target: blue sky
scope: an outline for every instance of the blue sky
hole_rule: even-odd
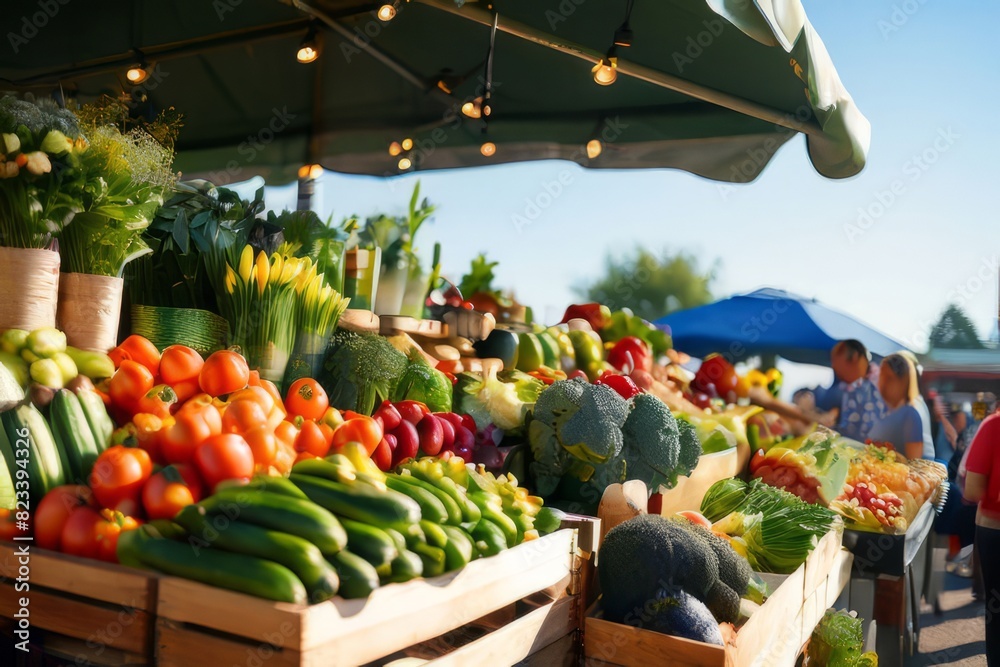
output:
[[[801,136],[785,144],[757,182],[724,190],[718,184],[676,170],[589,172],[573,164],[556,161],[423,174],[387,180],[325,173],[315,205],[322,215],[402,213],[415,178],[422,181],[422,192],[440,207],[432,222],[423,229],[417,244],[429,254],[435,241],[442,241],[445,273],[458,278],[480,250],[499,262],[498,285],[509,287],[545,319],[556,319],[574,298],[571,288],[600,273],[607,253],[620,254],[638,246],[693,251],[705,266],[720,262],[714,291],[719,297],[768,285],[815,297],[854,315],[922,351],[928,331],[949,301],[960,301],[984,338],[996,331],[999,234],[995,204],[1000,126],[994,116],[1000,105],[1000,50],[993,48],[1000,5],[969,0],[803,0],[810,19],[825,43],[846,87],[874,128],[868,163],[861,175],[845,181],[827,181],[813,171]],[[518,232],[511,219],[560,175],[570,184],[531,225]],[[894,180],[903,182],[901,192],[864,233],[852,237],[846,229],[859,221],[859,210],[878,210],[879,195],[885,203]],[[268,190],[270,207],[294,206],[294,187]],[[919,166],[914,159],[925,153],[934,163]]]

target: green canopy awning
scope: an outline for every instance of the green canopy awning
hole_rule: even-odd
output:
[[[676,168],[732,183],[754,180],[782,144],[803,132],[814,167],[827,178],[848,178],[863,169],[871,128],[841,83],[823,43],[805,17],[799,0],[776,3],[735,3],[724,0],[636,0],[631,16],[632,46],[618,49],[617,82],[605,87],[595,83],[590,69],[608,50],[625,15],[626,1],[498,0],[492,3],[419,0],[401,3],[392,22],[377,19],[378,3],[349,0],[177,0],[170,2],[107,0],[100,3],[52,3],[51,17],[36,0],[10,0],[6,15],[26,17],[6,36],[11,48],[0,49],[0,77],[7,88],[86,101],[104,93],[129,93],[139,114],[173,106],[185,115],[177,166],[188,176],[200,175],[222,185],[261,174],[272,184],[292,180],[301,164],[317,163],[336,171],[390,176],[401,173],[400,160],[407,157],[411,169],[424,170],[554,158],[572,160],[591,168]],[[492,110],[485,135],[483,119],[466,118],[460,107],[482,94],[494,10],[498,12],[494,53]],[[296,50],[312,28],[320,38],[321,56],[309,65],[296,62]],[[138,87],[127,84],[125,70],[142,60],[150,77]],[[411,150],[390,156],[391,142],[414,141]],[[592,138],[602,141],[601,155],[589,158],[585,147]],[[494,155],[485,157],[479,148],[487,139],[497,147]]]

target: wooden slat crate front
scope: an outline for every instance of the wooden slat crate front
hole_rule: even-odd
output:
[[[161,665],[230,664],[259,660],[270,666],[300,665],[320,667],[367,664],[434,639],[492,613],[544,593],[543,598],[517,618],[463,647],[454,648],[439,658],[442,665],[485,665],[478,656],[486,654],[511,664],[579,629],[578,597],[571,594],[578,573],[575,558],[577,529],[564,529],[540,539],[517,546],[494,557],[474,561],[461,570],[441,577],[385,586],[365,600],[335,600],[308,607],[272,602],[171,577],[161,578],[158,597],[157,658]]]
[[[46,648],[57,648],[62,656],[80,657],[97,664],[115,662],[152,663],[153,657],[157,575],[147,572],[29,547],[29,590],[25,592],[14,590],[19,567],[18,545],[0,542],[0,616],[11,620],[19,607],[19,598],[28,597],[33,643],[41,630],[60,636],[47,636]]]

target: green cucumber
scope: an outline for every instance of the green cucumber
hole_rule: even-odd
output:
[[[77,396],[67,389],[56,390],[49,408],[49,419],[54,439],[62,451],[68,466],[65,471],[66,480],[73,483],[82,484],[86,483],[94,463],[100,453],[88,420]]]
[[[230,521],[238,520],[298,536],[316,545],[325,556],[331,556],[345,548],[347,541],[346,532],[335,516],[312,502],[265,491],[257,492],[239,489],[228,489],[200,502],[208,513],[225,515]]]
[[[444,522],[453,525],[459,525],[463,520],[463,514],[460,506],[452,496],[430,483],[416,477],[411,474],[397,473],[387,476],[386,484],[389,485],[389,479],[391,478],[399,482],[420,488],[435,496],[441,502],[447,513],[447,520]]]
[[[49,490],[64,483],[64,473],[59,450],[44,418],[39,411],[28,403],[3,413],[0,419],[16,458],[26,458],[29,477],[31,506],[35,507]],[[21,450],[27,451],[27,456],[19,455]]]
[[[378,568],[390,564],[393,559],[397,557],[399,552],[393,539],[384,531],[377,527],[341,517],[340,520],[347,534],[348,541],[347,548],[350,552],[362,557],[374,567]]]
[[[177,514],[173,520],[187,530],[192,547],[202,543],[209,548],[215,548],[270,560],[289,568],[305,585],[311,603],[317,603],[331,598],[337,594],[339,579],[333,567],[329,565],[318,548],[300,537],[250,524],[224,519],[224,524],[217,529],[212,520],[219,518],[207,516],[204,509],[196,505],[188,505]]]
[[[380,491],[370,486],[361,484],[349,486],[317,477],[292,473],[290,478],[313,502],[340,516],[376,526],[390,526],[412,524],[420,520],[420,508],[415,501],[408,497],[390,490]]]
[[[393,560],[391,564],[391,573],[385,582],[398,583],[405,582],[422,576],[424,569],[424,565],[423,560],[420,555],[403,548]]]
[[[380,586],[379,574],[374,567],[363,558],[346,550],[344,550],[332,557],[331,562],[340,577],[340,595],[347,599],[367,598],[370,594]]]
[[[268,475],[254,475],[247,484],[235,479],[223,481],[216,486],[216,492],[227,490],[265,491],[276,494],[308,501],[308,497],[287,478]]]
[[[414,500],[420,506],[422,519],[440,524],[447,523],[449,519],[448,511],[440,499],[434,494],[419,486],[402,481],[397,476],[389,475],[385,481],[386,486],[390,489],[408,496]]]
[[[7,437],[5,429],[0,428],[0,509],[12,510],[16,509],[16,490],[14,481],[17,477],[17,464],[12,447]]]
[[[98,451],[102,452],[110,446],[111,439],[115,426],[99,394],[90,389],[82,388],[75,392],[93,434]]]
[[[304,604],[308,601],[307,592],[303,584],[290,569],[275,562],[252,556],[214,549],[204,549],[196,553],[188,543],[154,537],[141,525],[139,528],[121,533],[118,546],[121,561],[207,584],[271,600],[293,603]]]

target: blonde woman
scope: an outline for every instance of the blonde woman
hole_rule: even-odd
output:
[[[885,416],[874,425],[868,435],[869,440],[893,444],[894,448],[908,459],[933,458],[934,450],[926,452],[921,414],[915,405],[919,396],[919,392],[916,368],[909,359],[899,354],[892,354],[882,359],[878,383],[879,392],[889,411]]]

